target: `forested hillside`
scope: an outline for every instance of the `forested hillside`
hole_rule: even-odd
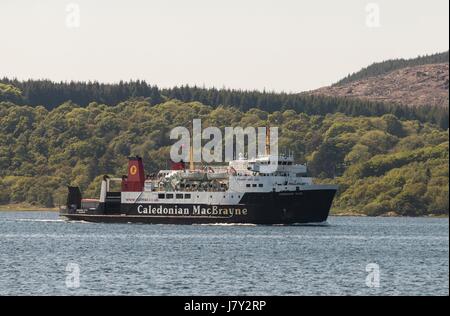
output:
[[[449,51],[445,52],[431,55],[420,56],[416,58],[410,59],[396,59],[388,60],[381,62],[375,63],[357,72],[351,74],[346,77],[335,84],[336,85],[342,85],[376,76],[383,75],[396,70],[404,68],[417,66],[430,64],[449,63]]]
[[[353,117],[361,116],[380,116],[391,113],[402,119],[434,123],[445,129],[449,127],[449,109],[436,106],[412,108],[407,105],[390,104],[385,102],[374,102],[366,100],[355,100],[343,97],[337,97],[321,95],[295,94],[253,91],[192,87],[184,86],[167,89],[162,89],[148,84],[144,81],[121,82],[117,84],[101,84],[97,82],[81,82],[57,83],[46,80],[35,80],[21,81],[4,78],[0,80],[0,101],[9,101],[19,105],[42,106],[49,110],[69,100],[84,107],[91,102],[95,102],[112,106],[132,98],[139,100],[145,100],[153,105],[173,99],[189,102],[197,101],[215,108],[221,106],[230,106],[245,112],[255,107],[266,112],[284,111],[290,109],[310,115],[323,115],[340,112]]]
[[[199,102],[186,102],[171,100],[158,104],[144,100],[131,100],[112,106],[93,102],[86,106],[81,106],[68,102],[49,110],[42,106],[21,106],[8,102],[0,102],[0,203],[30,202],[48,206],[64,203],[67,184],[80,185],[86,197],[98,194],[100,176],[104,174],[119,176],[126,172],[127,155],[142,155],[148,173],[164,168],[168,162],[170,145],[169,132],[175,126],[190,126],[193,118],[201,118],[204,126],[278,126],[280,130],[280,149],[293,150],[298,162],[307,162],[311,173],[319,181],[340,183],[340,189],[333,210],[358,212],[373,215],[379,215],[394,212],[404,215],[448,214],[449,210],[449,139],[448,130],[429,123],[423,123],[416,120],[402,121],[390,113],[376,117],[355,117],[339,113],[321,115],[302,113],[289,109],[266,111],[257,108],[241,110],[235,107],[205,105]],[[17,95],[10,87],[0,86],[3,95]]]

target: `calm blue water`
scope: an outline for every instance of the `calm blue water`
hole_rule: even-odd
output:
[[[330,217],[328,227],[238,226],[193,226],[71,223],[60,220],[57,213],[45,212],[0,212],[0,295],[70,295],[74,294],[127,295],[340,295],[449,295],[449,219],[411,218],[376,218]],[[76,280],[77,266],[79,270],[79,288]]]

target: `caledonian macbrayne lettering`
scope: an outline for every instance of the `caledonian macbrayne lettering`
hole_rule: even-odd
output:
[[[246,216],[248,212],[247,208],[224,207],[216,206],[212,206],[204,207],[200,205],[192,205],[192,208],[188,207],[179,207],[176,205],[172,206],[154,205],[138,205],[137,210],[138,214],[147,215],[167,215],[190,216],[225,216],[229,217],[236,216]]]

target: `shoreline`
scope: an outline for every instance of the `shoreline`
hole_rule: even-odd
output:
[[[59,211],[59,207],[50,207],[52,208],[46,207],[38,206],[25,203],[19,203],[17,204],[8,204],[0,205],[0,212],[15,212],[13,211],[19,212],[24,211],[31,212],[44,211],[53,212],[57,212]]]
[[[404,216],[392,211],[384,214],[375,216],[371,216],[366,214],[352,211],[348,211],[338,210],[334,211],[332,210],[329,215],[330,216],[341,217],[372,217],[389,218],[389,217],[402,218],[449,218],[449,214],[439,214],[441,215],[434,214],[430,214],[419,216]]]

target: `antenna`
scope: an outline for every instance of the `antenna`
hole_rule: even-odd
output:
[[[265,153],[266,155],[270,155],[270,127],[266,127],[266,135],[265,142],[266,140],[265,145]]]
[[[193,149],[192,145],[190,145],[189,154],[189,170],[192,171],[196,168],[194,168],[193,153]]]

